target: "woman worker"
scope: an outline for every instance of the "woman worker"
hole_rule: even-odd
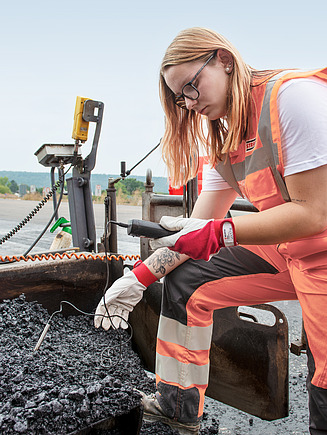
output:
[[[165,134],[162,140],[162,152],[170,175],[176,186],[185,183],[197,174],[199,145],[203,144],[212,166],[190,219],[163,217],[160,223],[169,230],[179,230],[176,234],[152,241],[152,246],[156,251],[139,266],[114,283],[104,296],[109,314],[122,316],[112,319],[115,326],[125,326],[123,320],[142,297],[143,290],[150,284],[165,275],[160,319],[157,337],[156,375],[157,393],[151,396],[143,395],[144,418],[151,421],[160,420],[183,433],[198,434],[208,380],[213,311],[224,307],[259,304],[267,302],[299,299],[308,343],[308,384],[311,434],[327,433],[327,151],[327,68],[312,71],[256,70],[246,65],[237,51],[225,38],[213,31],[202,28],[192,28],[183,31],[175,38],[165,53],[160,72],[160,95],[166,118]],[[231,218],[223,219],[237,195],[246,197],[260,212]],[[112,323],[106,316],[104,301],[99,302],[94,324],[108,329]],[[203,119],[207,120],[207,134],[203,129]]]

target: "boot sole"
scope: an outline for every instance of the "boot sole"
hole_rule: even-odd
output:
[[[201,426],[191,427],[186,425],[178,422],[177,421],[173,421],[169,418],[162,415],[148,414],[150,413],[144,412],[143,415],[143,420],[147,422],[161,422],[168,425],[173,429],[177,429],[181,435],[198,435],[200,427]]]

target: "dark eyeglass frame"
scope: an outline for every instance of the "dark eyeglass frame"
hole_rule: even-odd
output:
[[[197,72],[193,78],[183,86],[181,94],[175,95],[174,94],[175,104],[183,109],[187,109],[186,108],[185,98],[187,98],[194,101],[198,99],[200,95],[199,91],[198,90],[194,85],[193,83],[208,63],[213,59],[217,52],[217,49],[208,59]],[[184,89],[188,86],[189,86],[193,88],[197,95],[196,97],[192,97],[185,94]]]

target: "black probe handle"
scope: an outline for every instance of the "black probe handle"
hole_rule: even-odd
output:
[[[163,227],[158,223],[147,221],[133,219],[128,221],[127,234],[133,236],[150,238],[154,238],[154,239],[163,237],[168,236],[174,234],[179,231],[172,231],[168,230]]]

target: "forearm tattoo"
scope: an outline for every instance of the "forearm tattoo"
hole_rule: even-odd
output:
[[[149,265],[151,265],[156,273],[160,273],[164,275],[167,273],[166,267],[168,266],[173,267],[175,264],[177,260],[177,263],[180,259],[180,254],[177,252],[172,251],[167,248],[163,249],[160,249],[153,254],[149,259]]]
[[[291,198],[292,203],[293,202],[297,202],[299,203],[308,202],[304,199],[299,199]]]

